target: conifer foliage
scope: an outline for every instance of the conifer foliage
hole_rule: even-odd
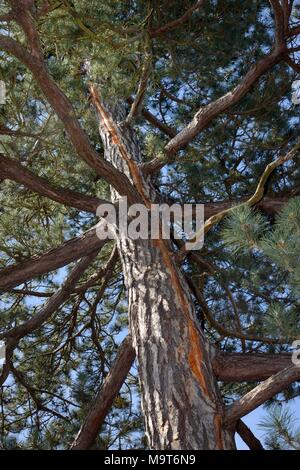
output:
[[[300,6],[296,0],[154,0],[35,0],[1,0],[0,5],[0,293],[0,341],[5,342],[5,363],[0,362],[0,447],[6,449],[233,449],[236,431],[252,450],[258,442],[241,421],[245,415],[263,404],[270,414],[260,425],[266,431],[265,448],[300,449],[299,432],[288,410],[288,402],[299,397],[300,367],[292,362],[293,342],[300,337],[299,295],[300,289],[299,109],[296,85],[299,75]],[[96,236],[97,206],[121,195],[139,203],[148,193],[152,203],[205,204],[205,241],[202,249],[188,252],[178,240],[153,245],[100,239]],[[106,132],[103,109],[107,112],[118,138]],[[139,266],[140,279],[135,285],[130,274]],[[114,109],[121,109],[125,119],[117,119]],[[124,160],[124,146],[130,154],[131,162]]]

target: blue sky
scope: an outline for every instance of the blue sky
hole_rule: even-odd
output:
[[[255,436],[264,444],[264,440],[265,430],[259,428],[259,422],[264,419],[267,414],[267,410],[262,406],[255,410],[244,417],[243,420],[247,426],[251,429]],[[300,426],[300,398],[295,399],[291,400],[287,405],[282,405],[285,406],[292,412],[298,426]],[[249,450],[246,445],[238,435],[236,435],[236,445],[239,450]]]

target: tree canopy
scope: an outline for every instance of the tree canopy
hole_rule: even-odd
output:
[[[179,242],[172,247],[190,290],[200,326],[207,338],[225,354],[261,354],[261,358],[280,354],[283,368],[289,365],[292,342],[300,336],[299,304],[300,282],[299,243],[300,239],[299,148],[299,106],[292,102],[292,83],[297,79],[300,23],[297,1],[175,0],[92,0],[0,1],[0,80],[6,84],[6,99],[0,106],[0,187],[1,209],[0,240],[0,338],[6,342],[7,359],[1,370],[1,444],[2,448],[69,449],[91,408],[95,394],[104,385],[123,340],[128,333],[128,302],[121,263],[113,240],[103,243],[95,236],[96,210],[101,201],[110,199],[110,185],[130,198],[136,197],[126,181],[103,157],[104,149],[98,131],[99,122],[90,93],[90,83],[96,84],[104,100],[122,103],[127,112],[127,125],[133,126],[141,146],[142,168],[164,201],[205,204],[206,238],[202,250],[184,253]],[[93,445],[97,449],[146,448],[137,369],[134,362],[107,413],[103,418]],[[299,433],[291,428],[288,412],[271,411],[277,402],[284,410],[285,403],[299,395],[299,377],[264,400],[273,415],[263,424],[274,433],[265,446],[300,448]],[[218,367],[222,397],[228,406],[246,394],[264,378],[265,361],[249,382],[245,370],[240,373]],[[270,376],[280,369],[270,361]],[[287,426],[292,437],[285,439]]]

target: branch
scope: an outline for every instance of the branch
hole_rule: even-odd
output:
[[[33,387],[28,379],[26,379],[25,374],[19,370],[15,369],[15,368],[12,364],[11,367],[11,371],[15,378],[27,391],[31,398],[35,404],[37,412],[38,411],[43,411],[57,417],[57,418],[65,420],[69,419],[56,411],[49,408],[45,405],[43,401],[38,394],[38,390],[34,387]]]
[[[281,392],[285,389],[292,383],[300,379],[300,367],[298,366],[292,365],[273,375],[246,394],[240,399],[234,402],[234,404],[228,407],[224,418],[224,422],[227,427],[229,427],[235,423],[239,419],[252,411],[270,399],[275,395]]]
[[[13,20],[14,18],[13,14],[11,13],[7,13],[9,14],[0,15],[0,22],[9,22]]]
[[[288,197],[265,197],[254,206],[267,214],[274,215],[281,211],[287,203],[289,199]],[[215,215],[225,210],[227,210],[240,204],[248,200],[248,198],[244,198],[239,200],[225,201],[220,201],[204,203],[204,219],[206,220]]]
[[[174,156],[180,149],[184,148],[203,130],[218,116],[240,101],[256,83],[259,79],[275,65],[283,60],[286,54],[286,49],[285,44],[280,44],[269,54],[252,66],[241,82],[235,88],[216,100],[205,106],[200,108],[193,118],[191,122],[174,137],[169,142],[165,148],[165,155],[156,157],[152,161],[145,164],[145,172],[152,173],[159,171],[165,164],[174,161]]]
[[[284,12],[280,3],[279,0],[269,0],[274,12],[275,22],[276,42],[276,46],[280,46],[280,45],[285,43],[285,17]]]
[[[4,383],[12,367],[12,357],[14,349],[16,348],[20,340],[29,333],[33,332],[49,319],[52,315],[69,297],[73,290],[74,290],[79,279],[83,273],[95,257],[97,252],[92,255],[86,256],[79,261],[73,269],[59,290],[54,294],[50,298],[38,312],[38,313],[22,324],[7,331],[0,334],[1,339],[6,339],[6,359],[0,379],[0,386]]]
[[[144,107],[141,112],[141,113],[146,120],[155,127],[159,129],[162,132],[171,138],[175,136],[176,135],[176,131],[164,123],[159,120],[151,113],[146,109]],[[126,100],[128,104],[132,105],[133,101],[134,101],[132,97],[130,97]]]
[[[247,332],[239,331],[234,331],[230,330],[216,320],[213,315],[209,308],[205,299],[200,290],[195,283],[189,276],[185,276],[187,282],[199,305],[209,325],[213,328],[223,337],[228,337],[237,338],[245,341],[262,342],[268,344],[287,344],[290,340],[290,338],[271,338],[258,335],[251,334]],[[192,256],[191,257],[192,260],[201,265],[204,263],[201,258],[192,252],[190,252]]]
[[[235,382],[251,382],[264,380],[277,373],[290,365],[292,360],[292,354],[286,353],[275,354],[265,353],[230,353],[219,351],[217,351],[213,359],[213,369],[217,379],[226,383]]]
[[[165,148],[166,154],[175,154],[179,149],[183,148],[211,123],[213,119],[224,112],[242,99],[260,78],[264,74],[283,59],[283,47],[275,50],[271,53],[252,66],[241,82],[232,90],[213,102],[199,109],[190,123],[169,142]]]
[[[81,127],[76,117],[71,103],[49,74],[46,66],[44,62],[35,27],[32,19],[25,8],[17,2],[13,0],[15,18],[25,32],[28,41],[31,48],[32,53],[30,53],[16,41],[5,35],[0,35],[0,48],[8,53],[13,55],[25,65],[29,68],[48,101],[59,118],[62,122],[73,146],[79,157],[83,159],[89,166],[95,170],[98,175],[104,178],[117,190],[120,195],[126,195],[131,202],[135,202],[138,198],[137,192],[128,179],[125,174],[118,171],[113,165],[102,158],[91,145],[87,135]]]
[[[14,294],[20,294],[21,296],[25,296],[25,295],[38,297],[43,298],[47,297],[51,297],[52,293],[53,292],[44,292],[27,289],[12,289],[12,290],[8,292],[12,292]]]
[[[294,0],[291,1],[287,0],[282,0],[282,8],[284,16],[284,31],[286,36],[288,34],[289,26],[289,22],[292,11],[293,6],[293,2]]]
[[[299,34],[300,34],[300,26],[297,26],[291,29],[290,30],[288,34],[288,38],[289,36],[290,38]]]
[[[102,426],[105,418],[109,412],[117,395],[119,392],[127,376],[135,358],[135,352],[132,346],[132,341],[130,336],[128,335],[119,347],[117,355],[107,376],[103,384],[91,404],[87,415],[75,439],[70,448],[73,450],[87,450],[92,446]]]
[[[96,256],[99,251],[83,258],[77,263],[59,289],[55,292],[38,312],[38,313],[22,324],[0,334],[0,339],[9,338],[13,338],[19,340],[23,337],[39,328],[44,322],[48,320],[53,313],[67,300],[76,287],[78,280]]]
[[[16,138],[21,137],[30,137],[36,139],[37,139],[41,138],[42,134],[42,132],[40,133],[35,133],[25,132],[18,130],[13,130],[4,125],[0,123],[0,135],[5,135],[12,136]]]
[[[74,292],[79,293],[83,293],[89,288],[98,284],[100,279],[104,277],[104,281],[107,276],[111,278],[111,273],[117,262],[119,258],[119,255],[116,244],[111,253],[111,255],[106,264],[97,268],[97,272],[91,275],[83,284],[79,285],[75,288]],[[102,282],[101,289],[102,291],[104,282]],[[99,295],[99,290],[96,298],[98,299]]]
[[[238,420],[236,428],[236,431],[249,448],[251,450],[264,450],[264,449],[260,441],[256,438],[252,432],[248,427],[242,420]]]
[[[70,263],[84,256],[87,256],[102,248],[108,240],[100,240],[97,236],[96,227],[94,227],[84,233],[79,237],[69,240],[58,247],[50,250],[40,255],[15,265],[9,266],[0,271],[0,292],[4,292],[17,286],[35,277],[46,274]],[[105,219],[99,223],[106,225]]]
[[[294,70],[298,73],[300,73],[300,65],[295,62],[290,58],[292,57],[287,56],[285,60],[288,65]]]
[[[189,19],[196,10],[200,9],[203,5],[205,0],[199,0],[195,3],[196,4],[186,11],[186,13],[176,20],[172,21],[167,24],[149,32],[150,38],[154,38],[172,30],[180,26]]]
[[[278,158],[266,166],[266,167],[260,179],[255,192],[248,200],[238,205],[224,210],[206,220],[203,227],[199,231],[189,242],[193,243],[201,238],[205,234],[209,232],[213,227],[231,213],[234,209],[248,205],[251,207],[260,202],[263,197],[266,183],[269,177],[274,170],[279,166],[295,157],[299,151],[300,147],[300,142],[298,142],[287,154]],[[183,258],[187,250],[184,245],[180,251],[177,255],[178,259]]]
[[[36,175],[29,170],[25,168],[18,162],[0,153],[0,178],[9,179],[22,184],[27,188],[41,195],[49,198],[59,203],[85,211],[96,213],[97,207],[101,204],[109,203],[106,201],[92,196],[88,196],[75,191],[67,190],[63,188],[59,188],[51,184],[45,179]]]
[[[147,89],[148,81],[151,69],[152,62],[151,43],[150,37],[147,35],[145,39],[144,57],[144,61],[142,67],[141,74],[136,95],[132,103],[130,111],[126,119],[126,124],[131,124],[136,116],[138,116],[143,106],[144,99]]]

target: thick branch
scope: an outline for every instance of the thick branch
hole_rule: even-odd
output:
[[[9,179],[22,184],[27,188],[41,195],[49,198],[59,203],[85,211],[96,213],[97,208],[100,204],[104,204],[108,202],[99,198],[85,195],[75,191],[67,190],[63,188],[59,188],[51,184],[45,179],[36,175],[22,166],[20,163],[0,153],[0,175],[1,179]]]
[[[176,153],[178,150],[184,147],[190,142],[204,129],[211,123],[213,119],[241,100],[254,85],[258,80],[258,79],[275,65],[282,60],[282,50],[280,49],[275,51],[265,57],[251,67],[249,71],[239,85],[229,92],[215,101],[204,107],[199,109],[191,122],[168,143],[165,149],[167,153],[172,154]]]
[[[0,334],[0,339],[11,338],[19,339],[39,328],[69,297],[74,290],[79,279],[95,257],[97,252],[81,259],[75,266],[60,288],[54,293],[40,310],[32,317],[24,323],[7,331]]]
[[[214,372],[218,380],[223,381],[227,383],[232,382],[249,382],[265,380],[278,372],[291,365],[291,361],[292,355],[288,353],[273,354],[267,353],[230,353],[218,351],[214,357],[213,362],[213,366]]]
[[[94,442],[101,428],[105,418],[109,412],[118,393],[122,385],[126,378],[135,358],[135,352],[132,346],[132,341],[130,336],[128,335],[123,341],[119,348],[117,355],[109,373],[91,405],[88,413],[74,441],[71,446],[71,450],[86,450],[90,448]]]
[[[267,214],[274,215],[281,211],[288,201],[288,197],[265,197],[254,206]],[[229,209],[230,207],[234,207],[238,204],[246,201],[249,198],[245,198],[238,201],[234,200],[230,201],[220,201],[214,202],[204,203],[204,216],[205,220],[206,220],[222,211]]]
[[[71,239],[59,246],[31,259],[5,268],[0,271],[0,292],[4,292],[15,287],[24,282],[41,275],[48,273],[68,264],[75,260],[79,259],[83,256],[87,256],[99,250],[108,240],[100,240],[97,236],[95,226],[79,237]],[[104,220],[99,223],[107,225]]]
[[[257,82],[261,76],[267,72],[284,58],[286,50],[285,44],[278,43],[272,52],[253,65],[239,84],[232,90],[213,102],[199,109],[190,123],[169,142],[165,148],[166,154],[174,154],[180,149],[185,147],[190,142],[205,128],[211,123],[214,118],[223,113],[230,107],[239,102]]]
[[[300,366],[292,365],[273,375],[239,399],[232,405],[227,408],[224,421],[226,426],[230,426],[239,419],[252,411],[270,399],[275,395],[283,391],[292,383],[300,379]]]
[[[264,450],[264,449],[260,441],[256,438],[252,432],[248,427],[242,420],[238,420],[236,428],[236,432],[240,435],[241,439],[246,443],[250,450]]]

